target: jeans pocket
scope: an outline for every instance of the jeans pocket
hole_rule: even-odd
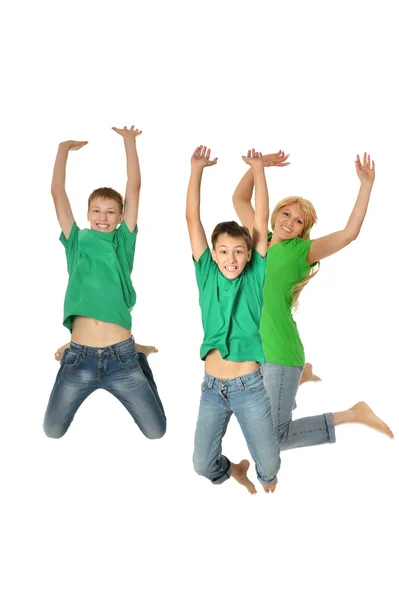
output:
[[[244,381],[244,388],[252,392],[261,392],[265,391],[265,387],[263,378],[261,373],[259,371],[259,376],[253,377],[248,381]]]
[[[125,367],[131,367],[138,362],[137,355],[136,351],[132,349],[131,350],[121,353],[116,353],[117,362],[122,366]]]
[[[79,365],[82,359],[82,355],[73,351],[66,349],[64,353],[62,358],[61,365],[62,369],[69,372],[76,369]]]

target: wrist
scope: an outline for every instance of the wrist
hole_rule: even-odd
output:
[[[254,176],[265,176],[264,168],[265,168],[263,164],[256,164],[252,165],[252,171]]]
[[[204,166],[200,165],[191,165],[191,174],[195,174],[202,175],[203,169],[204,171]]]
[[[368,190],[367,189],[371,190],[373,186],[374,181],[362,180],[361,179],[360,186],[363,190],[364,189]]]

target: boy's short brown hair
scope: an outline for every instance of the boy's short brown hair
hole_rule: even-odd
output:
[[[229,221],[227,222],[222,222],[217,225],[212,233],[211,240],[212,246],[214,249],[218,238],[222,234],[226,234],[234,238],[238,238],[240,237],[244,238],[245,242],[249,251],[252,249],[252,240],[251,235],[249,231],[246,227],[240,225],[234,221]]]
[[[124,203],[123,198],[120,193],[115,190],[111,188],[106,187],[102,187],[94,190],[90,195],[88,201],[88,208],[90,211],[90,206],[92,201],[96,198],[100,198],[111,199],[117,202],[119,208],[121,213],[123,213]]]

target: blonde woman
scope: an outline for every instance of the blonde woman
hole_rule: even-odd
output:
[[[366,214],[375,176],[374,161],[365,153],[362,162],[358,154],[355,162],[356,172],[360,182],[360,190],[346,226],[341,230],[314,240],[310,240],[310,232],[317,219],[315,208],[308,200],[297,196],[286,198],[278,203],[271,216],[272,234],[269,235],[268,258],[260,330],[266,362],[262,367],[265,386],[270,400],[274,425],[281,450],[335,442],[335,429],[337,425],[356,422],[365,424],[393,438],[393,434],[387,425],[377,417],[365,402],[360,402],[345,411],[292,420],[292,412],[295,407],[295,398],[305,364],[304,349],[292,314],[297,305],[299,293],[318,270],[320,261],[342,249],[357,238]],[[251,203],[253,184],[252,172],[248,171],[238,184],[233,197],[234,207],[243,225],[253,230],[253,209]],[[279,151],[272,160],[269,154],[266,158],[269,165],[282,166],[288,157]]]

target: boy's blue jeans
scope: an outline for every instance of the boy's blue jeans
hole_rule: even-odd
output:
[[[231,464],[228,458],[222,455],[222,439],[226,431],[228,423],[232,414],[236,416],[245,438],[256,468],[258,478],[262,484],[270,484],[274,482],[280,466],[279,447],[273,427],[270,404],[265,389],[260,369],[245,376],[225,380],[205,374],[195,435],[195,445],[193,459],[195,471],[199,474],[209,479],[216,484],[220,484],[229,478],[231,474]]]
[[[289,449],[335,442],[335,430],[332,413],[324,414],[292,420],[292,412],[296,405],[295,400],[303,368],[299,367],[284,366],[268,362],[261,366],[265,386],[272,413],[273,421],[281,450]]]
[[[144,435],[151,439],[161,438],[166,430],[166,418],[152,373],[145,355],[136,352],[133,337],[122,342],[103,348],[97,348],[85,346],[71,342],[70,347],[64,353],[61,364],[48,404],[43,425],[46,435],[52,438],[60,438],[66,433],[77,411],[85,399],[98,388],[106,390],[116,397],[126,408]]]

